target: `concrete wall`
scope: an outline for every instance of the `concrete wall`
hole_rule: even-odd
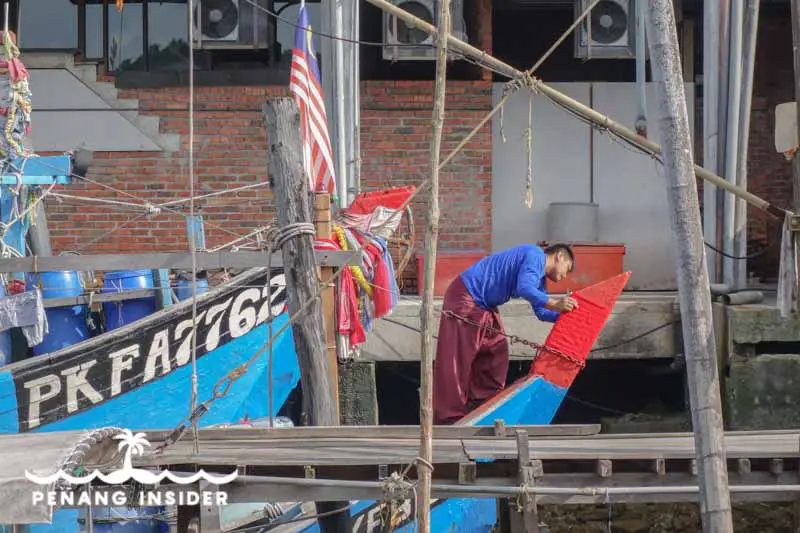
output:
[[[419,327],[420,301],[407,299],[401,301],[388,320],[377,320],[362,349],[362,359],[370,361],[418,361],[420,344]],[[642,295],[630,296],[624,295],[615,307],[597,342],[596,347],[611,346],[678,319],[675,296]],[[625,344],[611,350],[594,352],[591,358],[668,358],[683,352],[679,340],[680,324],[663,328],[637,341]],[[540,344],[544,343],[552,325],[538,320],[532,313],[530,305],[521,300],[514,300],[500,308],[506,332]],[[512,359],[528,359],[535,354],[529,347],[515,343],[511,348]],[[434,319],[434,331],[438,331],[438,312]],[[440,299],[436,303],[438,311],[441,305]]]
[[[495,251],[519,244],[551,238],[547,231],[548,205],[554,202],[592,202],[598,204],[598,242],[624,243],[626,247],[624,268],[633,272],[627,290],[675,290],[677,285],[665,181],[660,167],[650,158],[606,133],[592,129],[540,95],[534,97],[532,116],[532,142],[533,205],[530,210],[524,204],[527,167],[527,143],[525,134],[529,120],[529,94],[520,90],[508,100],[503,117],[496,115],[493,122],[492,247]],[[635,123],[637,97],[635,83],[563,83],[553,85],[556,89],[629,127]],[[659,141],[658,123],[659,115],[653,83],[647,85],[648,135],[655,143]],[[686,84],[690,122],[693,117],[693,84]],[[502,98],[503,84],[494,84],[494,100]]]
[[[800,318],[782,319],[774,307],[765,305],[727,307],[724,345],[727,350],[723,364],[723,398],[726,414],[726,427],[733,430],[784,429],[800,427],[800,352]]]
[[[68,70],[64,69],[33,69],[29,69],[33,106],[31,140],[34,151],[67,151],[80,147],[91,150],[104,151],[161,151],[160,147],[118,112],[114,112],[112,106]]]

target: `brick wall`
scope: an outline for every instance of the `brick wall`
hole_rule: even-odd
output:
[[[430,133],[433,103],[434,83],[405,81],[387,82],[363,82],[362,94],[361,141],[362,163],[361,179],[364,190],[413,184],[418,186],[429,174]],[[489,252],[491,246],[491,168],[492,156],[491,123],[487,123],[440,174],[440,227],[439,250],[458,249],[481,249]],[[445,158],[481,120],[492,107],[491,82],[487,81],[447,82],[446,113],[442,141],[441,158]],[[426,206],[429,195],[422,192],[412,204],[416,225],[417,245],[421,247],[424,239]],[[404,276],[406,289],[413,290],[416,267],[412,264]]]
[[[261,106],[266,99],[287,94],[282,87],[254,88],[196,88],[195,129],[196,195],[262,182],[267,176],[267,145]],[[362,109],[362,189],[375,189],[406,184],[419,184],[427,177],[433,82],[363,82]],[[141,113],[160,116],[162,133],[180,134],[183,149],[172,153],[98,153],[86,177],[97,183],[77,182],[64,190],[68,194],[135,203],[160,203],[187,197],[188,93],[186,89],[142,89],[122,91],[121,98],[139,98]],[[85,203],[71,200],[49,201],[47,206],[54,247],[57,251],[76,250],[85,253],[186,250],[188,246],[183,216],[189,206],[147,217],[136,207]],[[487,124],[441,174],[441,249],[490,249],[491,221],[491,124]],[[197,201],[196,206],[205,216],[208,247],[224,243],[267,221],[273,215],[268,187]],[[449,82],[442,155],[448,154],[491,108],[491,83],[487,81]],[[417,218],[417,243],[423,243],[425,194],[412,206]]]
[[[788,6],[762,10],[758,39],[754,91],[752,106],[749,149],[748,188],[751,192],[780,207],[791,207],[792,195],[791,163],[786,161],[783,155],[776,153],[774,146],[774,111],[776,105],[794,100],[791,26]],[[775,279],[778,271],[780,235],[780,223],[756,209],[748,208],[748,234],[752,252],[767,247],[767,253],[749,261],[749,270],[762,279]]]
[[[195,194],[204,194],[265,181],[267,172],[266,138],[261,107],[265,99],[285,93],[282,88],[200,88],[196,89],[195,138]],[[97,153],[86,177],[97,183],[78,182],[65,188],[69,194],[137,203],[143,202],[160,203],[188,197],[187,151],[188,141],[188,90],[184,89],[122,90],[121,98],[139,98],[141,112],[161,116],[161,132],[181,134],[182,150],[175,152]],[[48,216],[54,247],[57,251],[76,250],[84,253],[185,250],[188,246],[183,213],[188,213],[188,204],[153,216],[142,216],[143,210],[124,206],[112,206],[65,200],[59,202],[52,200],[47,203]],[[212,246],[226,242],[264,222],[271,214],[269,189],[264,187],[195,202],[206,218],[207,245]]]

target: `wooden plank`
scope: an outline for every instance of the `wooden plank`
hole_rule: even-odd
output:
[[[363,500],[382,499],[383,481],[373,481],[347,482],[345,487],[341,481],[330,479],[299,479],[269,477],[259,478],[249,477],[224,486],[224,490],[228,496],[228,503],[252,503],[268,501],[310,501],[344,497]],[[602,488],[642,486],[642,481],[630,476],[625,482],[615,479],[581,486],[570,480],[557,484],[549,482],[540,484],[542,488],[561,487],[584,487],[587,493],[595,490],[597,494],[567,495],[536,495],[538,503],[583,504],[602,504],[607,503]],[[468,488],[472,490],[467,497],[474,498],[497,498],[501,491],[519,487],[514,477],[493,479],[491,483],[479,481],[478,485],[458,485],[452,482],[436,481],[431,485],[433,498],[464,497],[463,489]],[[673,494],[664,492],[640,495],[630,494],[614,494],[612,498],[614,503],[683,502],[697,502],[698,494]],[[735,483],[731,485],[734,499],[749,501],[790,501],[798,495],[778,487],[791,485],[787,483],[778,484],[775,491],[748,495],[737,492]],[[652,475],[649,485],[660,487],[697,486],[696,481],[693,485],[677,480],[667,481]],[[171,490],[177,493],[194,489],[192,487],[165,484],[153,491],[161,493]],[[96,487],[97,492],[120,490],[120,487]],[[774,485],[767,480],[764,485]]]
[[[539,523],[536,495],[524,494],[518,498],[510,512],[510,533],[539,533]],[[533,488],[536,483],[531,463],[529,438],[527,432],[523,430],[515,430],[518,468],[517,480],[520,486]]]
[[[419,426],[410,425],[406,426],[352,426],[269,428],[245,428],[201,429],[198,434],[203,442],[234,440],[238,441],[255,440],[262,442],[270,440],[292,440],[305,441],[311,439],[367,439],[371,438],[388,440],[401,439],[414,439],[418,437]],[[600,430],[600,425],[595,424],[575,425],[522,425],[504,426],[500,437],[509,438],[518,429],[525,430],[530,437],[542,439],[588,436],[596,435]],[[495,436],[495,428],[487,426],[454,426],[434,426],[433,433],[435,439],[457,439]],[[165,438],[167,433],[160,431],[147,431],[148,439],[157,440]]]
[[[318,267],[317,272],[322,292],[322,308],[325,342],[328,361],[328,369],[336,400],[337,417],[341,420],[339,401],[339,386],[337,345],[336,338],[337,324],[334,286],[331,281],[334,275],[334,269],[330,267]],[[332,233],[331,208],[330,194],[325,193],[316,193],[314,199],[314,221],[317,238],[329,239]]]
[[[69,256],[34,257],[0,259],[0,273],[25,272],[82,271],[89,270],[101,271],[147,269],[152,270],[165,268],[170,269],[192,269],[191,254],[187,252],[169,252],[165,253],[121,254],[108,254]],[[267,266],[268,252],[254,251],[197,252],[197,270],[204,270],[228,268],[242,269]],[[352,254],[340,251],[315,251],[314,255],[316,264],[336,267],[345,265]],[[281,253],[275,253],[272,258],[272,266],[276,268],[284,267]]]
[[[613,472],[612,461],[607,459],[600,459],[596,461],[595,470],[598,476],[602,478],[606,478],[611,477]]]
[[[162,290],[150,289],[142,289],[140,290],[133,290],[111,293],[94,293],[91,299],[93,303],[97,303],[121,301],[149,297],[155,295],[160,297]],[[82,296],[43,299],[43,304],[45,308],[62,307],[77,305],[85,305],[89,303],[90,295],[80,295]]]

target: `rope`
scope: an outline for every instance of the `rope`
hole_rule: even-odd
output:
[[[9,161],[26,154],[24,146],[26,136],[30,130],[32,105],[27,71],[19,59],[20,52],[8,31],[3,31],[3,60],[0,64],[0,124],[2,124],[3,134],[0,143],[0,154]]]
[[[87,454],[91,449],[95,445],[106,439],[111,438],[123,432],[122,428],[112,427],[106,427],[93,430],[84,435],[68,452],[60,465],[60,470],[66,473],[72,473],[82,466]],[[60,479],[54,483],[54,488],[61,490],[69,490],[69,484],[66,480]]]
[[[527,144],[527,163],[526,186],[526,192],[525,201],[526,207],[530,209],[532,206],[533,198],[533,194],[532,190],[533,186],[533,173],[532,169],[533,159],[533,110],[534,90],[529,91],[528,114],[528,126],[525,132],[525,136]]]
[[[177,442],[190,427],[196,428],[197,423],[207,412],[215,401],[226,396],[235,382],[244,375],[266,349],[269,350],[268,367],[271,367],[271,359],[272,345],[275,339],[272,334],[272,311],[270,305],[268,319],[269,323],[270,337],[266,344],[254,354],[244,363],[236,367],[216,382],[213,388],[211,397],[202,403],[193,406],[189,414],[153,452],[160,453],[169,446]],[[302,236],[315,234],[314,225],[310,223],[302,222],[289,224],[280,228],[273,228],[269,229],[270,250],[276,250],[292,239]],[[277,332],[278,336],[297,319],[297,313]],[[272,382],[270,374],[268,383],[269,389],[268,393],[270,404],[272,396]],[[268,262],[267,269],[271,268],[271,252],[268,256]],[[271,283],[268,289],[268,298],[271,298]],[[272,424],[272,410],[270,406],[270,421]],[[268,368],[268,375],[272,370]],[[310,301],[314,301],[313,297]]]

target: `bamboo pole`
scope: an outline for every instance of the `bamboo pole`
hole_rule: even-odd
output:
[[[693,165],[691,138],[672,0],[650,0],[647,21],[651,60],[661,113],[659,118],[661,137],[664,143],[663,161],[669,190],[668,198],[672,212],[670,217],[678,264],[678,282],[690,401],[700,485],[700,508],[704,533],[733,533],[732,515],[728,481],[721,403],[711,305],[697,189],[692,173]]]
[[[445,111],[446,80],[448,41],[450,26],[450,0],[440,0],[438,21],[438,52],[435,83],[435,97],[432,115],[432,130],[430,142],[430,194],[425,243],[425,253],[422,307],[420,316],[421,324],[421,374],[420,397],[420,457],[423,461],[417,466],[420,484],[417,505],[417,516],[418,530],[422,533],[431,533],[430,516],[431,488],[433,456],[432,436],[433,420],[432,400],[433,388],[433,299],[439,225],[439,166],[442,133]]]
[[[547,85],[540,80],[532,78],[533,88],[557,103],[596,125],[613,133],[652,155],[660,157],[661,149],[659,145],[639,135],[608,117],[578,102]],[[694,171],[697,176],[734,195],[754,206],[781,220],[785,217],[787,211],[775,206],[713,173],[695,164]],[[495,71],[513,79],[524,78],[525,73],[495,58],[489,54],[448,34],[447,41],[448,47],[485,65]],[[371,4],[399,18],[412,28],[416,28],[432,35],[436,34],[436,27],[385,0],[365,0]]]

